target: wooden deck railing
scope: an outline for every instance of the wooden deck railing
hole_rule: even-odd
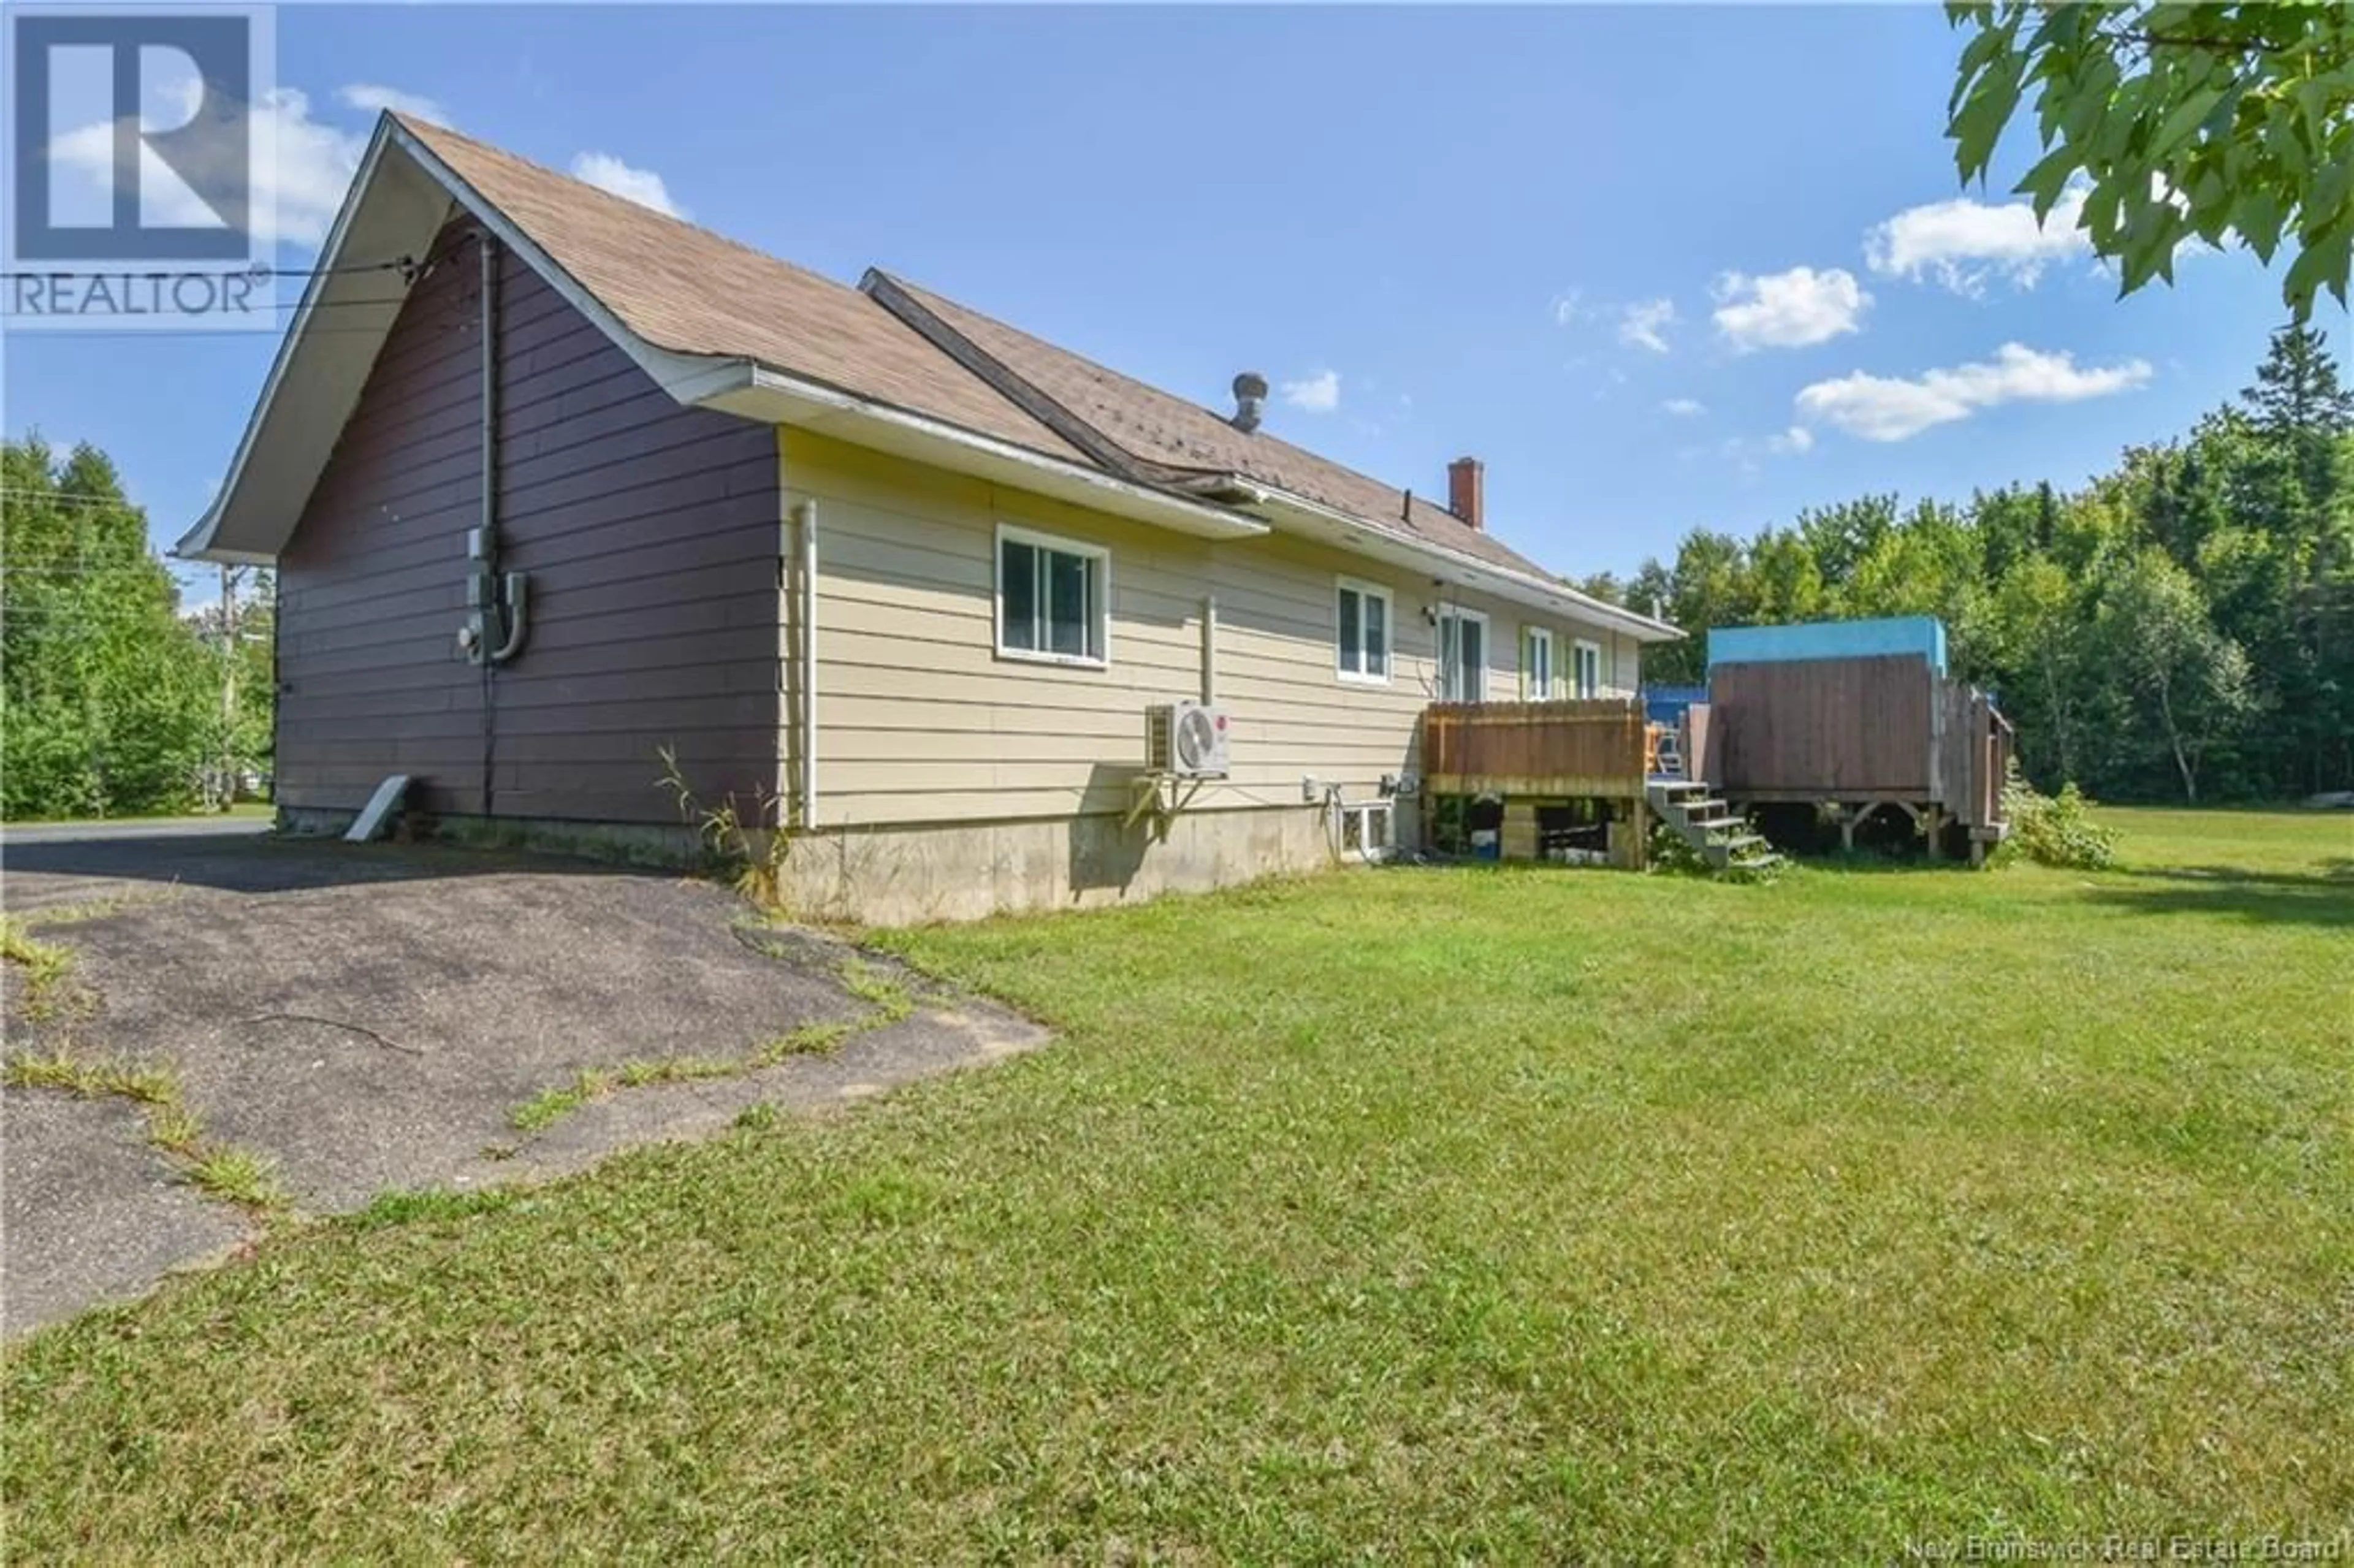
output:
[[[1645,729],[1642,709],[1629,699],[1595,699],[1542,703],[1436,704],[1426,707],[1423,720],[1424,789],[1434,794],[1494,793],[1529,797],[1641,797],[1644,785]]]

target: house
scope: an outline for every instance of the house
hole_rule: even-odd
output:
[[[410,809],[440,821],[510,820],[552,836],[679,837],[679,809],[660,782],[668,751],[698,800],[773,812],[794,832],[790,885],[801,908],[871,919],[951,917],[1215,885],[1413,838],[1421,714],[1432,700],[1631,694],[1641,647],[1675,629],[1575,591],[1487,530],[1478,462],[1452,465],[1445,506],[1352,471],[1257,428],[1263,380],[1237,376],[1238,408],[1220,413],[1146,386],[883,271],[851,289],[436,126],[384,116],[215,503],[178,547],[184,556],[277,567],[279,803],[291,828],[335,828],[391,773],[413,778]],[[1227,717],[1225,776],[1184,781],[1145,771],[1147,709],[1179,699],[1214,699]]]

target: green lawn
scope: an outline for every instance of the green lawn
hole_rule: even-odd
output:
[[[1118,912],[893,934],[888,946],[1053,1020],[1064,1037],[1045,1052],[815,1123],[782,1119],[705,1146],[646,1152],[488,1213],[415,1203],[271,1242],[253,1260],[37,1337],[9,1358],[5,1478],[16,1556],[195,1561],[759,1557],[1120,1560],[1899,1558],[1909,1539],[2337,1535],[2354,1519],[2354,816],[2112,811],[2129,866],[2115,874],[1802,868],[1774,887],[1555,870],[1361,872]]]

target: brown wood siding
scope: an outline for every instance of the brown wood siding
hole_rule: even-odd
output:
[[[1940,744],[1940,798],[1958,820],[1972,829],[1992,829],[2003,824],[2001,793],[2009,760],[2009,730],[1985,694],[1961,682],[1944,682],[1939,694],[1945,715]]]
[[[693,786],[706,800],[774,789],[779,748],[779,478],[771,428],[676,403],[588,320],[511,253],[502,257],[499,279],[500,568],[529,574],[529,636],[520,656],[486,675],[456,648],[465,612],[465,535],[481,513],[479,260],[462,228],[451,226],[396,324],[281,562],[279,795],[291,807],[354,809],[387,773],[411,773],[420,805],[434,812],[624,821],[674,821],[657,752],[672,746]]]
[[[1686,778],[1691,780],[1719,783],[1719,755],[1710,705],[1704,702],[1694,702],[1686,707],[1683,724],[1682,750]]]
[[[1718,665],[1711,672],[1710,702],[1713,781],[1735,798],[1754,793],[1805,793],[1829,799],[1882,795],[1934,800],[1933,673],[1918,655],[1879,656]]]
[[[1630,700],[1603,699],[1515,704],[1433,704],[1422,717],[1425,787],[1434,794],[1495,792],[1502,794],[1629,797],[1642,794],[1646,736],[1641,708]]]

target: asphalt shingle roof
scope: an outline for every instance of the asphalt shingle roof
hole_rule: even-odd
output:
[[[1265,431],[1242,432],[1219,413],[1134,379],[940,295],[886,274],[887,280],[990,355],[1126,450],[1148,461],[1213,472],[1230,473],[1310,499],[1401,537],[1453,548],[1496,566],[1549,579],[1552,574],[1442,507],[1408,493]]]
[[[398,122],[535,242],[563,270],[649,343],[680,353],[739,357],[1067,461],[1086,461],[1076,449],[909,329],[865,293],[438,125],[397,114]]]
[[[987,358],[978,371],[953,357],[866,293],[436,124],[396,114],[398,123],[538,245],[557,266],[648,343],[680,353],[741,358],[1060,459],[1096,465],[1079,448],[1012,400],[988,378],[1010,371],[1122,450],[1146,462],[1239,479],[1291,493],[1405,541],[1445,546],[1494,566],[1550,581],[1553,574],[1443,508],[1264,431],[1240,432],[1220,413],[1131,378],[936,293],[885,277]]]

